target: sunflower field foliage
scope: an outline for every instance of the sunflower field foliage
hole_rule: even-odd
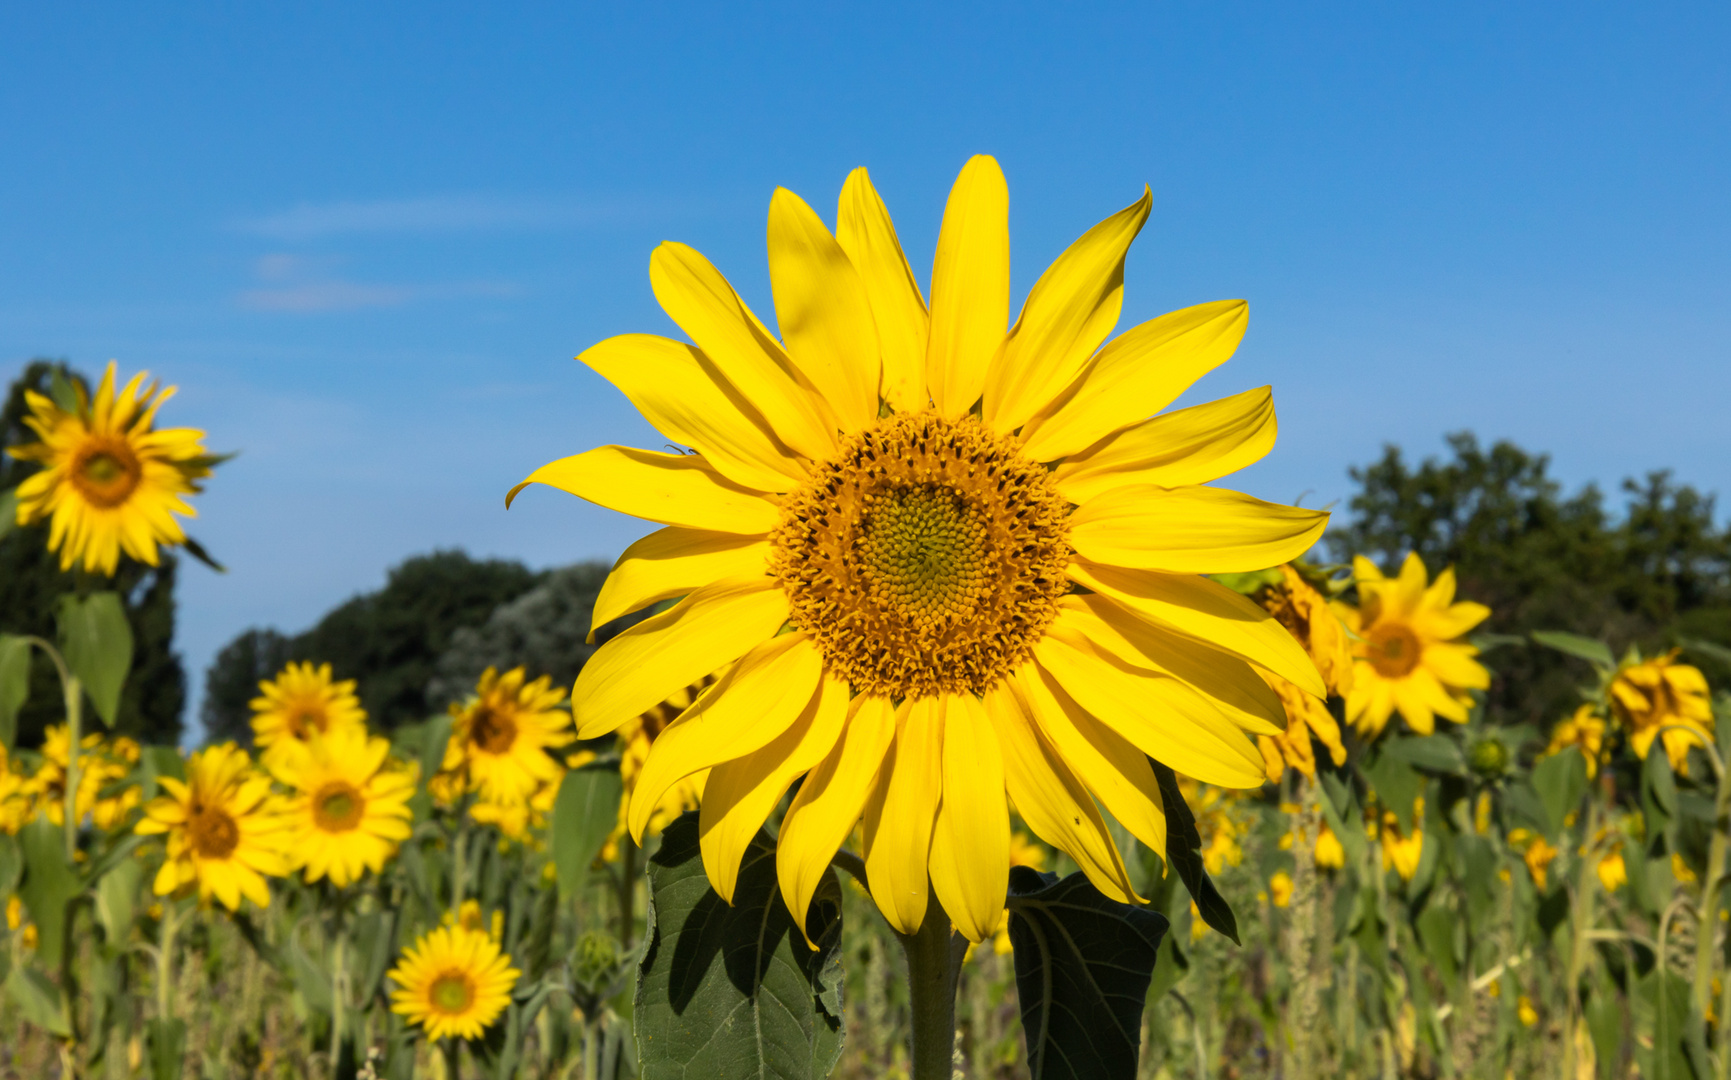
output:
[[[767,222],[774,333],[699,252],[668,242],[650,257],[650,289],[688,341],[627,333],[581,353],[677,448],[577,447],[509,491],[542,484],[653,525],[605,574],[585,566],[538,577],[491,564],[465,596],[471,620],[399,618],[377,597],[353,600],[299,639],[253,630],[232,645],[204,746],[142,742],[117,728],[141,654],[126,573],[188,555],[221,569],[185,530],[224,457],[158,416],[174,390],[109,366],[94,386],[56,367],[6,452],[29,467],[0,497],[0,540],[48,561],[64,586],[0,645],[0,1076],[439,1078],[1144,1078],[1731,1078],[1727,841],[1731,836],[1731,655],[1714,619],[1731,607],[1731,547],[1701,503],[1655,475],[1613,528],[1593,495],[1560,502],[1539,460],[1457,436],[1455,463],[1411,469],[1390,449],[1320,553],[1329,513],[1261,501],[1216,484],[1270,452],[1277,432],[1270,388],[1170,407],[1234,352],[1248,325],[1244,301],[1205,302],[1118,332],[1126,253],[1152,211],[1148,193],[1089,230],[1040,275],[1012,322],[1006,184],[995,160],[972,158],[949,193],[930,278],[917,278],[866,170],[846,177],[832,228],[804,200],[778,188]],[[466,557],[443,552],[393,573],[394,602],[426,604],[422,583],[462,571]],[[1551,581],[1531,571],[1541,549],[1581,573]]]

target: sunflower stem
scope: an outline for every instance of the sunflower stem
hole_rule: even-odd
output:
[[[911,1080],[951,1080],[955,1037],[955,998],[966,941],[952,931],[949,917],[935,895],[929,894],[925,919],[915,935],[897,935],[906,956],[909,975],[911,1034]]]
[[[78,831],[77,796],[81,777],[79,755],[81,739],[82,687],[78,677],[62,671],[62,678],[68,735],[68,747],[63,810],[66,853],[69,865],[76,859]]]

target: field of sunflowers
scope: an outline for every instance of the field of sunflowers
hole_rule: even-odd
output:
[[[1196,379],[1229,359],[1245,329],[1240,300],[1189,307],[1112,336],[1122,302],[1124,255],[1151,210],[1147,195],[1090,229],[1044,273],[1010,323],[1006,185],[995,161],[968,161],[949,196],[928,290],[919,285],[864,169],[847,177],[833,230],[799,197],[777,190],[768,223],[777,338],[700,253],[670,242],[653,253],[650,285],[690,342],[628,334],[583,352],[682,453],[604,446],[536,468],[520,486],[544,484],[660,526],[621,554],[594,604],[594,628],[640,617],[606,638],[569,687],[525,667],[490,667],[448,712],[383,730],[334,656],[293,661],[258,686],[247,739],[187,748],[140,744],[111,731],[135,656],[116,568],[178,548],[209,562],[179,521],[222,463],[197,431],[158,423],[171,389],[108,368],[94,387],[57,369],[48,392],[27,392],[31,439],[5,449],[37,469],[0,496],[0,529],[38,537],[75,586],[52,600],[56,636],[0,635],[0,1076],[181,1077],[904,1078],[1731,1077],[1725,883],[1731,803],[1731,702],[1701,672],[1731,654],[1697,638],[1620,651],[1567,625],[1517,636],[1487,631],[1490,607],[1457,597],[1455,570],[1421,559],[1321,561],[1329,515],[1212,486],[1271,450],[1276,425],[1269,388],[1168,411]],[[1543,653],[1577,682],[1572,708],[1542,724],[1493,722],[1486,701],[1504,666]],[[34,658],[46,656],[58,677],[61,719],[32,747],[15,737]]]

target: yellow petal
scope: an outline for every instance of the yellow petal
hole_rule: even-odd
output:
[[[796,374],[790,359],[720,273],[698,252],[682,244],[663,242],[652,255],[650,269],[651,287],[664,310],[692,339],[729,382],[771,426],[784,445],[809,458],[821,460],[832,455],[837,447],[835,425],[816,389]]]
[[[1067,854],[1102,893],[1119,902],[1143,902],[1132,887],[1126,869],[1092,797],[1067,764],[1032,723],[1029,709],[1009,679],[988,692],[983,702],[995,729],[1004,759],[1006,789],[1020,817],[1035,834]]]
[[[849,719],[838,743],[804,780],[784,819],[777,840],[777,870],[781,891],[798,926],[804,928],[810,903],[832,858],[856,825],[895,733],[895,709],[889,699],[861,696],[851,702]]]
[[[1205,697],[1177,679],[1151,674],[1129,666],[1085,639],[1054,629],[1035,648],[1035,659],[1042,670],[1053,677],[1083,709],[1118,732],[1150,757],[1205,783],[1228,788],[1260,787],[1264,773],[1260,756],[1250,738]]]
[[[714,766],[704,786],[700,814],[700,850],[708,879],[721,898],[732,904],[742,859],[751,841],[795,778],[815,766],[835,745],[847,716],[849,687],[845,682],[825,678],[792,726],[758,750]]]
[[[1141,199],[1093,227],[1066,250],[1033,285],[1016,324],[989,371],[984,391],[982,418],[1000,434],[1015,431],[1069,387],[1116,324],[1122,307],[1124,257],[1151,210],[1151,193],[1146,189]]]
[[[580,670],[572,696],[578,739],[597,738],[667,699],[672,693],[709,675],[775,634],[790,614],[786,593],[770,578],[730,579],[704,586],[667,611],[636,624],[598,649]]]
[[[1140,842],[1163,857],[1166,850],[1166,822],[1160,790],[1147,756],[1121,736],[1089,715],[1053,680],[1030,665],[1019,677],[1019,687],[1042,733],[1098,801]]]
[[[991,723],[981,702],[970,693],[943,696],[942,797],[933,831],[930,858],[931,888],[959,931],[976,943],[992,936],[1002,918],[1008,884],[1010,829],[1002,754]]]
[[[609,445],[544,465],[507,493],[507,508],[522,489],[532,483],[544,483],[610,509],[669,525],[741,534],[764,534],[779,525],[780,509],[762,496],[727,479],[702,458],[694,455],[668,454]]]
[[[1239,656],[1278,675],[1317,697],[1327,692],[1319,672],[1303,648],[1270,613],[1243,596],[1214,581],[1195,575],[1174,575],[1122,569],[1075,560],[1067,572],[1074,581],[1109,598],[1145,620],[1204,645]]]
[[[1270,387],[1263,387],[1220,400],[1153,417],[1114,434],[1080,454],[1063,460],[1052,473],[1060,492],[1073,503],[1082,504],[1119,485],[1146,484],[1168,487],[1207,483],[1257,462],[1274,446],[1277,428]]]
[[[1472,646],[1447,643],[1433,643],[1424,647],[1421,664],[1443,683],[1453,687],[1484,690],[1489,688],[1490,680],[1488,670],[1475,659],[1478,650]]]
[[[1247,322],[1247,304],[1240,299],[1195,306],[1164,315],[1131,329],[1106,345],[1066,394],[1030,422],[1022,435],[1029,455],[1045,462],[1078,452],[1109,435],[1165,408],[1202,376],[1230,358],[1242,338]]]
[[[940,230],[933,268],[931,326],[926,365],[927,382],[936,411],[949,420],[967,413],[982,393],[989,365],[1004,341],[1009,313],[1009,276],[1008,193],[1001,169],[993,158],[978,154],[965,165],[952,188]]]
[[[816,695],[822,676],[822,658],[805,634],[796,632],[771,638],[749,651],[654,740],[632,792],[627,824],[632,836],[640,841],[647,823],[670,786],[697,772],[757,751],[788,730]],[[705,784],[705,799],[714,776]]]
[[[717,471],[741,486],[764,492],[786,492],[804,483],[806,472],[796,455],[771,434],[771,428],[699,350],[687,344],[652,335],[634,334],[610,338],[583,352],[578,358],[622,391],[655,428],[670,439],[696,448]]]
[[[869,300],[882,358],[881,395],[896,412],[920,411],[929,405],[925,372],[930,319],[921,291],[903,252],[887,210],[863,167],[850,173],[840,196],[836,237],[859,274]]]
[[[697,588],[719,580],[765,573],[771,545],[765,540],[736,534],[666,527],[633,543],[619,558],[602,587],[594,605],[589,642],[594,640],[594,630],[621,616],[657,602],[690,593]]]
[[[1260,570],[1295,559],[1313,547],[1327,527],[1328,513],[1269,503],[1238,492],[1201,486],[1186,486],[1173,489],[1136,485],[1116,488],[1079,506],[1070,517],[1070,542],[1077,553],[1088,560],[1126,568],[1165,571],[1171,573],[1222,573]]]
[[[913,934],[924,921],[928,898],[928,866],[932,832],[942,787],[942,713],[937,698],[925,698],[904,703],[898,719],[898,732],[880,770],[877,786],[866,804],[862,829],[868,878],[874,900],[887,921],[900,933]]]
[[[823,395],[845,431],[860,431],[877,418],[880,365],[877,336],[866,291],[847,254],[811,208],[794,193],[778,187],[772,198],[768,223],[768,262],[777,321],[792,362]]]

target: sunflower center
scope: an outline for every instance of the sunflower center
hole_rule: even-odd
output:
[[[466,972],[452,969],[437,976],[430,985],[428,993],[429,1000],[436,1010],[448,1015],[459,1015],[466,1011],[473,1002],[475,995],[473,982]]]
[[[1386,624],[1373,627],[1368,636],[1368,657],[1378,674],[1386,678],[1402,678],[1411,673],[1418,665],[1422,656],[1422,646],[1416,634],[1404,624]]]
[[[240,837],[238,825],[230,814],[217,807],[194,803],[188,821],[188,836],[195,854],[206,859],[222,859],[228,857],[238,846]]]
[[[76,452],[69,470],[70,480],[89,503],[101,508],[111,508],[124,504],[137,487],[142,476],[142,467],[132,448],[125,441],[108,438],[93,438]]]
[[[492,754],[503,754],[509,752],[513,745],[518,731],[517,725],[513,717],[505,713],[483,705],[472,720],[470,740],[485,752]]]
[[[315,823],[322,831],[335,833],[353,830],[358,826],[364,811],[366,800],[360,791],[351,784],[344,781],[331,781],[319,789],[312,797],[312,811]]]
[[[327,719],[322,709],[310,706],[303,706],[295,709],[288,714],[285,725],[294,738],[305,741],[316,731],[322,733],[327,729]]]
[[[894,416],[847,439],[838,456],[813,468],[812,481],[786,498],[782,524],[772,535],[772,569],[790,598],[793,624],[811,634],[830,667],[860,692],[897,699],[943,692],[982,694],[1028,657],[1056,614],[1056,602],[1068,589],[1067,503],[1057,492],[1046,469],[971,418],[952,422],[923,413]]]

